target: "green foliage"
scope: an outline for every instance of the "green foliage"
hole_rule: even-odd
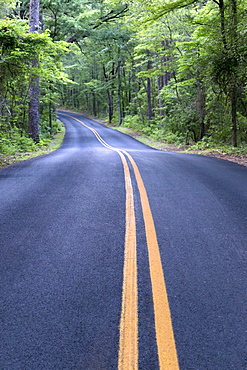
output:
[[[56,120],[52,113],[54,104],[57,97],[57,88],[56,84],[66,83],[68,80],[64,71],[61,58],[67,51],[67,44],[63,41],[53,42],[49,35],[48,31],[41,33],[29,33],[28,28],[27,21],[16,19],[2,19],[0,22],[0,129],[2,133],[1,138],[1,150],[10,154],[14,151],[32,150],[33,146],[33,142],[28,137],[28,117],[29,89],[30,79],[33,73],[40,77],[41,91],[41,119],[43,123],[41,126],[41,139],[50,137],[51,128],[48,130],[44,128]],[[38,64],[34,69],[31,62],[34,58],[38,60]]]
[[[17,128],[11,129],[8,133],[4,132],[1,132],[0,137],[0,155],[11,155],[17,152],[25,152],[34,151],[41,147],[44,147],[49,145],[51,141],[50,131],[50,127],[46,126],[46,120],[41,125],[41,131],[39,143],[35,143],[34,140],[26,136],[22,136]],[[57,134],[63,130],[63,126],[59,120],[55,119],[52,127],[53,129],[53,135]]]
[[[0,16],[1,18],[10,13],[13,8],[15,7],[16,3],[16,1],[14,0],[0,0]]]
[[[139,115],[132,115],[134,116],[129,115],[124,118],[124,121],[123,126],[126,127],[130,127],[137,130],[142,127],[142,123],[140,119]]]
[[[17,129],[13,129],[9,133],[7,137],[6,136],[1,134],[0,139],[0,153],[3,154],[14,154],[15,152],[26,151],[30,151],[35,149],[35,145],[34,141],[30,138],[24,136],[20,136],[20,134]]]
[[[246,21],[245,0],[240,0],[235,10],[233,0],[224,0],[224,9],[221,8],[221,2],[211,0],[203,1],[190,0],[164,1],[160,0],[121,2],[114,0],[77,1],[45,0],[41,3],[45,29],[51,30],[38,34],[29,34],[26,21],[21,19],[27,15],[29,9],[23,10],[26,4],[19,4],[12,13],[12,20],[6,15],[11,13],[10,1],[0,9],[6,16],[0,23],[0,127],[4,135],[16,128],[21,136],[27,136],[28,126],[28,89],[30,76],[34,71],[40,78],[41,138],[47,141],[55,130],[56,120],[53,107],[58,103],[63,106],[87,112],[95,116],[107,117],[110,122],[134,128],[157,140],[163,140],[170,143],[193,143],[204,146],[217,142],[231,143],[234,119],[237,118],[237,136],[240,143],[247,142],[247,103],[246,94],[247,72]],[[39,63],[35,70],[31,69],[30,62],[37,54]]]

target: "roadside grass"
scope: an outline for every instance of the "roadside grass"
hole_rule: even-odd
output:
[[[208,146],[200,146],[200,144],[196,145],[192,145],[188,148],[187,152],[193,152],[197,154],[211,153],[213,151],[223,154],[239,156],[247,156],[247,146],[246,144],[242,144],[242,145],[236,148],[231,146],[232,145],[218,145],[214,143],[210,144],[206,145]]]
[[[129,127],[123,127],[125,126],[119,127],[113,126],[111,125],[110,127],[128,135],[147,145],[152,147],[156,149],[167,151],[177,151],[182,152],[186,150],[186,146],[185,145],[181,145],[166,143],[162,141],[154,140],[154,139],[147,136],[143,133],[139,131],[137,131]]]
[[[193,145],[173,144],[167,143],[163,141],[155,140],[147,136],[141,132],[135,131],[134,129],[127,127],[120,127],[112,126],[110,127],[131,136],[145,144],[150,146],[156,149],[171,152],[176,152],[194,154],[215,157],[235,162],[242,165],[247,166],[247,144],[243,144],[239,147],[235,148],[229,145],[220,145],[216,143],[204,142],[203,141]]]
[[[53,152],[54,151],[60,147],[63,141],[65,133],[65,129],[64,125],[60,124],[60,120],[59,122],[60,126],[60,131],[53,135],[55,136],[45,144],[41,146],[37,145],[34,150],[26,151],[22,151],[16,152],[13,154],[4,154],[0,153],[0,169],[6,167],[11,164],[21,161],[25,160]]]
[[[158,149],[166,148],[170,148],[180,152],[192,152],[198,154],[202,154],[214,151],[231,155],[236,155],[238,156],[247,155],[247,144],[239,146],[240,147],[235,148],[229,145],[218,145],[215,143],[210,143],[200,142],[196,144],[190,145],[180,144],[182,145],[166,143],[165,141],[154,140],[154,139],[147,136],[146,137],[144,133],[136,131],[129,127],[122,127],[110,126],[110,127],[133,137],[146,144]]]

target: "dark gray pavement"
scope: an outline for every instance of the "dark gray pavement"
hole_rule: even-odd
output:
[[[13,165],[0,171],[0,277],[1,281],[0,354],[0,370],[73,369],[92,370],[105,369],[117,369],[119,326],[121,305],[125,223],[125,194],[123,169],[119,155],[101,145],[90,130],[71,118],[61,115],[67,130],[63,146],[54,153]],[[71,114],[97,130],[104,140],[110,145],[127,150],[137,163],[146,187],[156,227],[170,305],[179,361],[181,370],[240,370],[247,369],[246,280],[247,218],[247,168],[223,160],[192,155],[161,152],[150,148],[125,135],[105,127],[94,121],[76,114]],[[152,297],[144,229],[138,192],[134,181],[137,233],[139,308],[139,370],[158,370],[157,350],[155,340]]]

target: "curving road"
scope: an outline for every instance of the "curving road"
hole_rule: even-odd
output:
[[[59,111],[59,117],[66,127],[66,135],[62,147],[54,153],[13,165],[0,171],[0,262],[1,272],[0,369],[7,370],[71,369],[86,370],[136,369],[145,370],[167,369],[196,370],[243,370],[247,368],[246,280],[247,212],[247,168],[222,160],[200,156],[157,151],[129,137],[78,114]]]

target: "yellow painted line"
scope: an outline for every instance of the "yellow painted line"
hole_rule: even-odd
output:
[[[95,129],[91,128],[82,121],[72,116],[66,115],[78,121],[93,132],[96,137],[103,146],[118,153],[121,159],[123,165],[125,182],[126,198],[126,227],[125,234],[124,257],[123,279],[122,296],[122,303],[120,325],[119,352],[118,355],[118,370],[138,370],[138,299],[137,276],[136,236],[136,224],[135,217],[134,198],[131,177],[129,167],[125,157],[121,151],[107,144]]]
[[[126,199],[126,223],[125,246],[124,271],[123,276],[122,305],[120,324],[119,354],[118,359],[118,370],[138,370],[138,300],[137,277],[137,267],[136,244],[136,228],[135,215],[133,190],[129,168],[126,160],[123,154],[119,152],[123,163],[125,175]]]
[[[122,300],[122,308],[120,324],[120,334],[119,353],[118,370],[138,370],[138,300],[137,277],[136,236],[136,228],[133,190],[129,168],[125,155],[129,160],[133,168],[140,195],[146,235],[149,259],[149,263],[154,309],[156,337],[158,352],[159,364],[160,370],[178,370],[179,368],[170,310],[160,254],[154,222],[146,190],[139,170],[133,158],[126,151],[115,148],[106,143],[101,137],[98,132],[75,117],[64,114],[78,121],[91,130],[99,141],[107,148],[116,151],[120,156],[123,164],[124,170],[126,194],[126,220],[125,249],[124,270]]]
[[[140,195],[145,226],[148,250],[149,258],[149,264],[153,298],[155,319],[156,338],[158,350],[159,364],[161,370],[175,370],[179,369],[178,361],[175,342],[169,305],[165,282],[160,254],[155,227],[147,194],[143,181],[138,168],[132,157],[126,152],[125,152],[133,167]]]

